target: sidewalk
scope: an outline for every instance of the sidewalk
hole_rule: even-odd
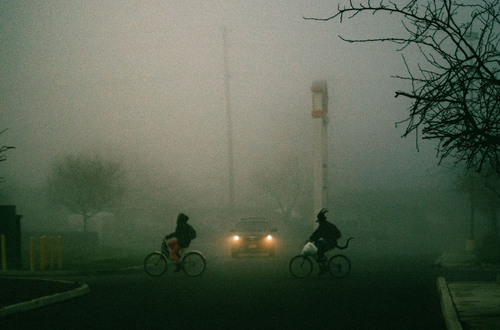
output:
[[[500,280],[485,282],[447,282],[444,277],[437,278],[437,286],[441,301],[442,311],[448,330],[473,329],[500,329]],[[436,262],[436,264],[443,267],[466,266],[471,266],[475,264],[475,260],[471,254],[464,253],[450,254],[445,252]]]

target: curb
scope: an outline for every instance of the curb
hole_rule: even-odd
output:
[[[87,284],[83,283],[81,286],[73,290],[68,291],[55,294],[31,300],[32,301],[23,302],[0,308],[0,318],[7,315],[15,313],[28,311],[44,306],[52,304],[77,297],[81,296],[90,292],[90,288]],[[75,283],[70,281],[55,281],[53,282],[71,283]]]
[[[448,330],[461,330],[463,329],[458,317],[448,286],[444,277],[438,277],[436,282],[441,300],[441,304],[443,316]]]

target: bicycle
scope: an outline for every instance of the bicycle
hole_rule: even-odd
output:
[[[342,278],[348,275],[351,269],[351,262],[345,255],[341,254],[335,254],[328,259],[324,264],[327,268],[329,273],[334,277],[338,278]],[[311,256],[306,254],[300,254],[292,258],[289,263],[289,269],[292,275],[298,278],[304,278],[308,276],[312,273],[313,267],[313,263],[311,260]],[[353,237],[350,237],[344,246],[337,245],[336,248],[344,250],[348,247],[349,241],[353,239]],[[314,258],[314,259],[321,267],[321,264]]]
[[[165,240],[163,240],[159,251],[152,252],[145,257],[144,262],[144,269],[149,275],[157,277],[165,273],[168,267],[168,263],[173,262],[170,251]],[[192,250],[186,253],[184,249],[179,250],[181,268],[185,274],[192,277],[201,275],[206,270],[206,260],[202,253],[196,250]]]

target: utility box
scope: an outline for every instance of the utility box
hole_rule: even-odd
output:
[[[13,205],[0,205],[0,235],[5,235],[5,252],[7,269],[22,269],[21,252],[21,226],[20,221],[22,216],[16,214],[16,207]]]

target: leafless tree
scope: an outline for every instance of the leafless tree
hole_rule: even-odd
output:
[[[323,18],[305,18],[312,20],[324,21],[337,20],[341,22],[345,19],[362,19],[364,12],[375,16],[384,15],[400,19],[402,36],[384,36],[377,38],[350,39],[340,36],[342,40],[352,43],[371,42],[389,42],[397,45],[407,69],[407,75],[395,77],[410,82],[411,90],[394,92],[396,97],[405,97],[411,100],[408,118],[400,123],[407,123],[404,138],[414,131],[418,143],[419,135],[424,139],[431,139],[439,141],[437,152],[441,162],[450,156],[457,163],[465,163],[467,169],[480,172],[486,164],[500,174],[499,152],[500,148],[500,53],[499,49],[500,37],[500,0],[467,1],[468,3],[455,0],[412,0],[403,5],[390,1],[381,0],[375,3],[369,0],[363,3],[356,4],[351,1],[345,6],[339,5],[331,17]],[[416,48],[422,56],[422,61],[413,68],[405,53]]]
[[[0,162],[5,161],[6,159],[6,157],[5,152],[10,149],[15,149],[15,147],[11,146],[0,146]],[[0,131],[0,135],[4,133],[7,130],[2,130],[4,131]]]
[[[67,208],[72,212],[83,216],[84,232],[87,232],[87,220],[101,211],[105,211],[111,204],[115,200],[123,194],[125,185],[119,163],[112,161],[105,161],[97,156],[77,156],[69,155],[55,162],[51,176],[49,178],[49,193],[52,201]]]
[[[4,145],[0,146],[0,162],[5,161],[7,159],[5,153],[7,150],[11,149],[15,149],[15,147],[11,146],[7,146]],[[0,131],[0,135],[4,133],[6,131],[4,130],[2,131]],[[0,176],[0,182],[4,181],[3,180],[2,176],[1,178]]]

